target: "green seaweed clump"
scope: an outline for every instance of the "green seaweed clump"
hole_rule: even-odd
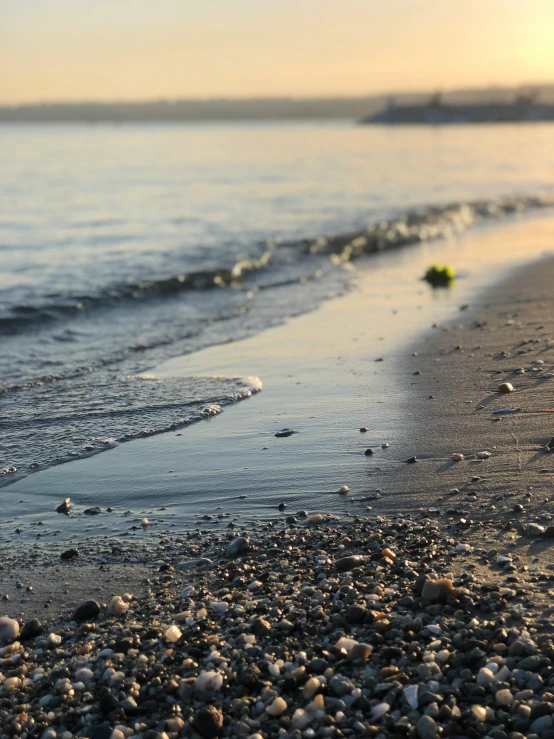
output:
[[[424,279],[433,286],[448,286],[453,282],[456,276],[454,268],[447,265],[435,264],[428,268],[425,274]]]

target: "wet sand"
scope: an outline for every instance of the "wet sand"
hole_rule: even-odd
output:
[[[542,512],[549,513],[552,462],[541,450],[550,437],[551,415],[526,413],[493,420],[492,410],[508,405],[535,412],[551,406],[551,380],[539,378],[554,363],[553,259],[543,258],[514,273],[500,285],[483,293],[485,277],[477,271],[449,292],[430,293],[423,283],[406,280],[406,297],[402,305],[391,304],[388,291],[398,273],[389,267],[389,283],[382,283],[378,295],[367,274],[358,291],[253,339],[175,360],[158,369],[158,374],[249,367],[262,377],[266,387],[260,395],[195,428],[134,443],[95,458],[40,473],[2,490],[5,510],[15,513],[0,527],[2,560],[0,595],[8,594],[4,610],[11,615],[64,612],[87,597],[105,598],[123,590],[139,591],[161,564],[178,555],[185,516],[201,530],[221,530],[233,520],[237,531],[259,529],[254,521],[284,523],[287,516],[303,509],[346,517],[409,514],[430,516],[470,541],[483,541],[483,522],[490,522],[486,537],[512,519],[515,528],[500,535],[499,546],[520,548],[523,554],[548,558],[548,540],[519,536],[519,522],[538,521]],[[482,235],[497,242],[528,236],[530,229],[513,226]],[[541,222],[533,243],[543,249],[554,243],[553,224]],[[67,519],[51,512],[67,494],[74,500],[74,515]],[[60,553],[73,545],[81,551],[79,559],[60,564]],[[494,394],[502,381],[512,381],[517,391],[508,396]],[[275,438],[274,433],[285,426],[300,431],[289,438]],[[83,508],[95,504],[103,511],[93,518],[83,516]],[[488,460],[471,461],[478,451],[492,451]],[[401,333],[388,333],[392,321],[402,321]],[[467,461],[452,463],[451,453],[462,452]],[[177,488],[184,493],[180,508],[173,500]],[[133,492],[139,501],[131,510],[126,507]],[[350,495],[337,495],[342,484],[349,485]],[[422,265],[433,255],[426,250],[419,255]],[[139,524],[143,515],[150,520],[146,529]],[[515,504],[523,504],[524,512],[514,513]],[[433,329],[433,314],[441,318]],[[415,454],[418,463],[405,464]],[[129,493],[120,503],[120,490]]]

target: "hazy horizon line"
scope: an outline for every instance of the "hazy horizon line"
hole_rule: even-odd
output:
[[[314,101],[367,100],[398,96],[403,97],[428,95],[438,91],[443,94],[477,93],[491,91],[513,91],[525,88],[543,88],[554,87],[554,80],[515,83],[510,85],[493,83],[482,86],[422,88],[417,90],[392,90],[353,94],[315,94],[297,95],[293,94],[271,95],[250,95],[246,96],[216,95],[204,97],[188,97],[184,96],[172,97],[158,97],[125,99],[85,98],[72,100],[62,99],[22,101],[16,102],[0,102],[0,109],[12,108],[54,106],[105,105],[131,105],[189,103],[232,102],[230,103],[273,101]]]

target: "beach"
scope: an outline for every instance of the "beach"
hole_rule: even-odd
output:
[[[3,486],[0,531],[0,699],[5,736],[172,739],[244,736],[253,739],[365,736],[539,738],[553,735],[551,611],[552,474],[550,448],[554,350],[554,220],[547,210],[482,220],[465,232],[445,230],[441,238],[343,261],[344,243],[331,242],[332,275],[305,284],[297,277],[254,291],[227,286],[213,303],[219,307],[251,300],[247,310],[204,325],[203,334],[147,355],[160,361],[126,360],[121,366],[140,374],[120,376],[117,370],[87,368],[88,378],[47,378],[23,388],[27,417],[19,425],[21,448],[31,452],[36,434],[68,437],[78,450]],[[128,416],[138,429],[153,418],[151,430],[99,448],[86,440],[90,429],[113,420]],[[429,264],[454,264],[458,276],[448,288],[434,289],[422,279]],[[150,311],[150,325],[161,327],[173,304],[159,297],[136,310],[135,325]],[[106,319],[101,311],[72,324],[85,337]],[[214,308],[207,293],[185,298],[188,312]],[[52,340],[63,343],[71,332],[56,329]],[[40,409],[56,412],[41,427]]]
[[[137,441],[101,455],[39,473],[3,489],[5,506],[14,513],[0,528],[7,578],[3,578],[7,614],[61,614],[89,594],[104,599],[128,582],[137,593],[160,560],[157,543],[162,538],[174,557],[180,549],[171,539],[185,533],[282,525],[299,510],[342,517],[426,514],[448,528],[465,519],[464,538],[479,537],[481,521],[506,524],[510,519],[518,532],[524,522],[548,523],[549,457],[541,451],[550,438],[548,409],[550,363],[552,258],[542,256],[520,268],[512,265],[501,284],[482,290],[477,274],[467,278],[463,294],[429,293],[425,304],[425,285],[415,280],[412,295],[400,285],[403,303],[391,302],[389,290],[397,275],[392,266],[380,296],[369,283],[307,315],[253,338],[171,361],[155,370],[160,377],[209,370],[233,375],[255,365],[266,386],[259,394],[192,428]],[[552,221],[542,219],[471,234],[450,247],[469,261],[486,245],[492,261],[495,243],[505,250],[511,241],[533,238],[540,254],[551,243]],[[532,555],[548,557],[548,541],[525,546]],[[70,516],[58,515],[55,510],[65,497],[71,497]],[[499,384],[511,381],[516,391],[507,397],[495,393]],[[80,556],[61,563],[60,555],[75,547]],[[506,403],[522,413],[493,415]],[[175,505],[169,497],[181,490],[187,505]],[[387,342],[386,330],[398,319],[401,342],[391,329]],[[464,454],[464,462],[453,462],[452,453]],[[298,433],[275,437],[285,427]],[[349,488],[348,496],[337,493],[343,485]],[[490,452],[490,458],[479,459],[479,452]],[[516,514],[513,508],[521,503],[525,509]],[[444,321],[433,321],[440,309]]]

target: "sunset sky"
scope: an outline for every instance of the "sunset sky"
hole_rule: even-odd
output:
[[[554,81],[554,0],[300,0],[0,0],[0,104],[36,101],[127,100],[187,97],[306,96],[366,94],[387,91],[402,91],[515,84]]]

